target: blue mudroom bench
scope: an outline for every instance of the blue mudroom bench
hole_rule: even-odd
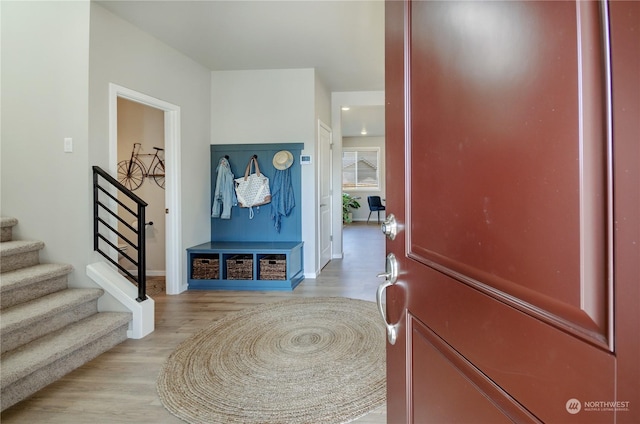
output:
[[[188,254],[189,280],[188,278],[189,289],[256,290],[293,290],[304,278],[302,260],[303,262],[303,242],[209,242],[187,249]],[[284,260],[286,267],[282,279],[263,279],[264,275],[262,264],[276,258]],[[236,260],[246,261],[250,258],[251,268],[250,278],[242,279],[230,279],[231,274],[228,265],[230,260],[233,267]],[[213,269],[217,262],[217,276],[198,274],[194,268],[203,262],[210,264]]]

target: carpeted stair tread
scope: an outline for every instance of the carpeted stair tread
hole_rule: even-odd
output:
[[[101,289],[67,289],[3,310],[1,314],[0,327],[0,333],[10,332],[20,328],[24,328],[46,319],[50,318],[66,310],[72,309],[73,307],[99,298],[105,292]]]
[[[13,231],[19,220],[9,217],[0,217],[0,368],[0,410],[4,410],[126,340],[132,318],[131,312],[98,312],[98,300],[105,292],[100,288],[68,288],[68,275],[74,270],[70,264],[40,264],[40,252],[45,246],[44,242],[36,240],[13,240]]]
[[[36,240],[15,240],[13,241],[8,241],[0,243],[0,257],[5,257],[27,252],[30,252],[42,249],[45,245],[44,242]]]
[[[0,217],[0,228],[9,227],[10,227],[14,226],[18,224],[18,220],[16,218],[8,217]]]
[[[25,286],[49,279],[67,275],[73,270],[73,266],[66,264],[39,264],[34,266],[6,272],[2,274],[2,278],[0,280],[0,293],[2,293],[20,286]]]
[[[0,377],[0,385],[3,389],[22,378],[70,354],[86,345],[95,341],[121,327],[131,320],[131,314],[126,312],[101,312],[34,341],[17,349],[13,350],[2,355],[2,373]]]

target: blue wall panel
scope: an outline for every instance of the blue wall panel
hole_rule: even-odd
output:
[[[278,143],[276,144],[245,144],[211,145],[211,207],[213,203],[217,175],[216,169],[220,159],[227,155],[235,178],[241,178],[252,155],[257,155],[261,172],[268,177],[272,186],[276,170],[272,163],[273,156],[280,150],[287,150],[292,153],[294,160],[291,168],[291,178],[295,200],[295,206],[289,216],[282,218],[280,232],[276,231],[271,215],[271,204],[253,208],[254,212],[253,220],[249,218],[249,208],[232,207],[231,219],[211,218],[211,241],[301,241],[301,173],[299,158],[304,147],[304,143]]]

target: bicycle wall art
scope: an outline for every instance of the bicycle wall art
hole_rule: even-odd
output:
[[[163,156],[164,148],[154,147],[156,153],[152,154],[140,153],[141,147],[141,143],[134,143],[132,150],[131,157],[127,160],[123,160],[118,163],[117,173],[118,175],[118,181],[130,190],[134,191],[140,187],[143,183],[145,178],[153,178],[157,185],[163,189],[165,188],[165,162]],[[153,156],[151,162],[148,167],[141,159],[144,156]]]

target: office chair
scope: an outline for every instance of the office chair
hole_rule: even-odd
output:
[[[384,211],[386,209],[384,205],[382,205],[381,197],[379,196],[368,196],[367,199],[370,211],[369,216],[367,220],[367,224],[368,223],[372,212],[377,211],[378,215],[377,222],[380,223],[380,211]]]

